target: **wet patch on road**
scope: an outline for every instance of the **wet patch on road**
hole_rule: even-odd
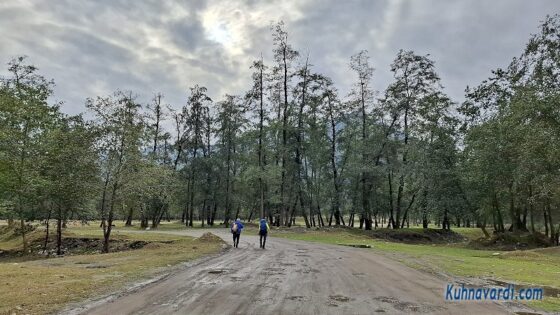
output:
[[[316,269],[310,268],[302,268],[304,269],[300,269],[296,270],[296,272],[305,274],[314,273],[320,273],[320,271]]]
[[[354,299],[346,296],[340,295],[331,295],[330,294],[329,299],[338,302],[348,302]]]
[[[283,268],[269,267],[271,268],[267,268],[262,272],[265,274],[269,276],[276,275],[284,275],[286,274],[284,269]]]
[[[225,269],[211,269],[207,271],[207,273],[212,274],[221,274],[229,272],[231,270]]]
[[[293,296],[288,296],[287,299],[294,301],[298,301],[302,302],[305,301],[309,301],[309,298],[304,296],[295,295]]]
[[[415,303],[411,302],[401,301],[396,298],[392,297],[381,296],[373,299],[388,304],[389,304],[395,309],[402,312],[411,313],[432,313],[438,311],[445,309],[443,307],[422,303]]]

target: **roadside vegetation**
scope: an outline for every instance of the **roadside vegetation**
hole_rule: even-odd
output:
[[[221,239],[208,235],[195,239],[190,237],[151,233],[128,233],[123,229],[118,231],[115,236],[114,246],[110,254],[101,254],[103,247],[103,236],[99,228],[83,227],[78,225],[68,227],[64,234],[64,257],[53,257],[46,259],[39,248],[31,254],[22,255],[21,243],[12,242],[13,234],[7,233],[0,235],[0,249],[3,253],[0,257],[0,278],[2,282],[0,289],[0,314],[42,314],[49,313],[62,309],[70,302],[78,302],[120,290],[129,285],[167,273],[178,264],[211,254],[217,253],[224,247]],[[35,239],[41,247],[45,231],[34,231],[29,234],[30,244],[35,244]],[[68,246],[76,242],[80,243],[79,247],[69,249]]]

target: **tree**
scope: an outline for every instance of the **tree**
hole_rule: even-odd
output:
[[[71,212],[81,218],[86,218],[89,213],[89,205],[97,186],[99,183],[97,175],[99,172],[97,162],[97,157],[94,147],[95,135],[92,129],[86,124],[81,116],[71,116],[69,117],[61,117],[55,128],[49,132],[45,141],[44,161],[42,173],[45,174],[45,188],[48,202],[51,206],[48,217],[52,211],[57,222],[57,255],[62,255],[62,227]],[[48,227],[47,229],[47,241],[48,239]]]
[[[122,190],[127,173],[134,171],[134,164],[138,162],[140,158],[139,148],[143,129],[143,125],[139,111],[140,107],[134,100],[131,94],[118,91],[112,96],[87,99],[86,107],[93,112],[99,135],[96,145],[99,153],[103,185],[100,206],[101,227],[103,228],[104,239],[103,252],[109,252],[109,243],[117,204],[120,200]]]
[[[343,113],[340,102],[338,98],[336,89],[332,86],[332,82],[329,80],[325,80],[324,94],[324,99],[325,101],[322,109],[327,120],[330,134],[328,137],[330,144],[330,161],[334,192],[332,210],[332,216],[334,216],[336,225],[340,225],[342,216],[340,211],[341,201],[341,179],[339,173],[339,162],[337,156],[338,151],[337,146],[337,137],[340,132],[337,127],[340,125]]]
[[[558,70],[560,66],[560,58],[558,57],[560,16],[556,15],[545,19],[540,28],[540,32],[532,36],[520,57],[513,59],[507,69],[494,70],[491,77],[474,88],[467,88],[467,100],[461,107],[466,135],[466,155],[465,162],[477,169],[491,165],[495,156],[500,156],[502,160],[499,166],[489,172],[483,173],[484,169],[471,175],[471,181],[486,184],[481,187],[471,187],[477,193],[470,193],[483,201],[483,205],[491,204],[492,211],[480,211],[484,221],[487,214],[492,214],[495,230],[504,231],[504,221],[501,208],[506,208],[511,222],[509,229],[514,232],[527,230],[527,215],[531,222],[531,230],[535,232],[535,209],[541,208],[546,235],[550,235],[551,242],[557,242],[558,234],[552,220],[552,214],[557,194],[555,187],[558,180],[558,149],[556,143],[559,132],[557,106],[559,95]],[[478,190],[485,186],[491,193],[490,197]]]
[[[2,165],[2,174],[0,178],[5,178],[4,186],[6,190],[5,196],[5,202],[9,210],[8,214],[9,222],[13,224],[13,218],[19,218],[22,232],[23,250],[27,251],[25,220],[33,217],[32,209],[38,202],[37,198],[44,183],[43,177],[40,172],[45,148],[45,134],[52,128],[58,113],[58,105],[48,105],[48,97],[52,94],[53,82],[47,80],[37,73],[37,67],[25,64],[25,57],[18,57],[8,64],[11,77],[5,78],[0,81],[0,135],[0,165]]]
[[[370,158],[367,152],[367,148],[369,139],[368,127],[369,123],[368,118],[368,111],[373,94],[373,92],[370,88],[372,75],[374,69],[369,64],[369,57],[366,50],[364,50],[351,57],[350,68],[358,75],[358,80],[351,94],[357,101],[361,117],[361,160],[363,169],[360,176],[361,189],[362,209],[360,221],[360,228],[364,223],[366,231],[372,229],[371,211],[369,201],[369,193],[371,189],[371,181],[369,172],[366,169]]]
[[[288,217],[290,201],[285,198],[287,186],[288,173],[288,155],[289,153],[288,142],[290,107],[288,92],[289,90],[289,82],[292,75],[290,69],[292,64],[299,54],[288,42],[288,34],[285,28],[283,21],[279,21],[273,28],[274,60],[278,63],[273,69],[273,75],[281,80],[281,86],[283,90],[281,108],[282,123],[281,127],[282,139],[282,144],[280,148],[281,152],[281,163],[282,169],[280,193],[280,201],[281,207],[280,216],[281,220],[277,220],[277,224],[288,225]]]
[[[394,117],[398,117],[398,122],[400,127],[396,136],[398,140],[402,141],[402,145],[397,155],[401,157],[398,165],[392,169],[398,172],[398,185],[395,203],[395,208],[391,207],[390,222],[393,228],[400,228],[403,215],[406,210],[403,208],[406,180],[407,175],[410,175],[410,170],[408,157],[410,152],[411,138],[417,131],[418,123],[421,119],[422,110],[429,111],[428,109],[422,108],[434,103],[426,100],[440,88],[439,78],[434,69],[434,62],[426,56],[420,56],[415,54],[411,51],[406,51],[400,50],[391,66],[391,70],[395,80],[387,89],[385,96],[386,100],[390,105],[390,109]],[[412,191],[409,204],[412,204],[416,193]]]
[[[264,176],[265,170],[265,162],[264,149],[263,147],[265,139],[265,132],[264,128],[265,116],[266,115],[264,102],[265,92],[265,72],[267,68],[264,64],[263,58],[261,54],[261,59],[252,63],[252,68],[256,70],[252,75],[253,83],[253,87],[247,95],[248,102],[256,102],[258,105],[258,136],[257,153],[259,173],[259,179],[260,213],[260,218],[266,218],[265,207],[265,190],[266,184]]]
[[[219,108],[217,120],[218,125],[219,153],[222,158],[223,164],[223,172],[220,173],[225,175],[225,189],[224,226],[228,226],[233,213],[233,205],[232,201],[233,197],[235,178],[237,174],[237,166],[235,162],[238,157],[237,152],[238,140],[238,136],[246,122],[243,116],[244,109],[238,96],[226,95],[224,100],[218,104]],[[233,216],[237,217],[238,213]]]
[[[207,88],[196,85],[190,89],[191,94],[188,99],[187,103],[190,109],[186,122],[192,131],[192,137],[190,142],[190,146],[192,151],[192,155],[190,167],[190,177],[188,182],[189,200],[189,215],[188,222],[185,220],[188,226],[193,226],[193,221],[195,201],[194,200],[197,177],[198,159],[197,159],[199,150],[204,150],[204,142],[203,135],[207,127],[204,121],[204,116],[212,101],[206,94]]]

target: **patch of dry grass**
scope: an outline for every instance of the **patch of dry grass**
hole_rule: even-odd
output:
[[[196,239],[189,237],[151,233],[127,233],[121,230],[115,233],[115,238],[153,242],[140,249],[106,254],[94,254],[35,260],[31,261],[0,260],[0,314],[43,314],[59,310],[69,303],[112,292],[128,284],[160,274],[174,265],[220,251],[223,243],[215,239]],[[70,227],[68,233],[78,236],[101,237],[101,232],[93,228]],[[10,239],[9,244],[15,246]],[[4,246],[5,242],[0,242]]]

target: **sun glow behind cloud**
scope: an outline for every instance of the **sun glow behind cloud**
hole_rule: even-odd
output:
[[[209,39],[219,43],[225,46],[229,46],[232,40],[230,32],[224,24],[216,24],[218,25],[214,25],[208,30],[207,31]]]
[[[205,33],[206,38],[217,43],[221,44],[228,53],[234,55],[240,55],[245,54],[247,50],[253,48],[255,39],[253,37],[256,33],[268,30],[272,23],[283,20],[289,25],[294,21],[304,18],[304,14],[298,2],[292,2],[276,0],[274,1],[258,2],[258,5],[240,1],[232,2],[226,2],[214,0],[209,2],[204,11],[199,14]]]
[[[243,32],[245,21],[242,13],[238,10],[226,10],[230,8],[222,6],[210,6],[200,15],[206,38],[223,46],[229,54],[237,55],[242,53],[243,49],[248,43],[244,43]]]
[[[184,104],[189,86],[197,84],[206,86],[212,98],[217,101],[225,94],[243,94],[250,86],[252,61],[263,55],[267,67],[272,65],[272,41],[270,25],[280,20],[284,20],[293,47],[305,55],[309,52],[314,71],[330,75],[343,96],[354,78],[348,67],[348,57],[362,49],[368,49],[375,69],[374,84],[376,89],[383,90],[392,79],[389,66],[399,48],[411,49],[420,54],[431,53],[450,95],[460,102],[465,86],[476,84],[486,77],[493,68],[502,66],[520,52],[530,33],[535,32],[539,21],[547,14],[560,13],[560,3],[554,0],[542,0],[535,4],[520,0],[469,1],[405,0],[379,1],[359,0],[346,2],[318,0],[223,1],[217,0],[174,2],[163,1],[130,3],[122,0],[106,0],[75,2],[67,0],[24,0],[20,1],[0,1],[0,28],[3,39],[0,49],[0,63],[4,64],[17,55],[29,55],[29,61],[39,67],[41,74],[56,81],[55,98],[66,102],[62,109],[70,113],[78,113],[84,110],[84,98],[107,95],[118,89],[130,90],[138,94],[140,102],[147,102],[159,91],[174,108]],[[0,68],[0,75],[6,74],[6,66]]]

